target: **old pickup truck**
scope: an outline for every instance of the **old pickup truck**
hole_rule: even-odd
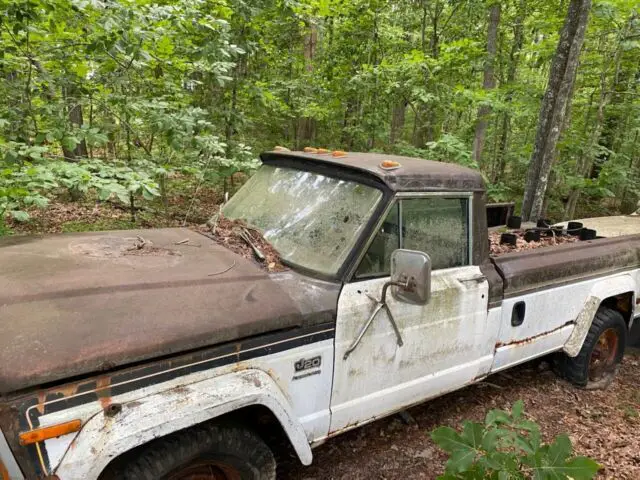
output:
[[[321,151],[314,153],[277,151],[261,154],[263,165],[223,208],[223,214],[260,230],[281,256],[288,270],[274,273],[189,229],[167,229],[5,238],[0,241],[0,477],[14,479],[262,479],[275,479],[274,434],[288,443],[304,465],[312,463],[312,448],[336,435],[409,406],[477,382],[491,374],[551,353],[557,372],[578,386],[605,386],[613,378],[635,316],[640,280],[640,235],[620,236],[489,257],[484,185],[480,173],[459,166],[411,158]],[[152,248],[130,249],[140,236]]]

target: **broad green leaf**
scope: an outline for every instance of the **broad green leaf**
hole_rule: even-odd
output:
[[[561,434],[555,438],[554,442],[550,444],[548,454],[548,461],[551,466],[559,465],[565,462],[563,461],[570,456],[572,452],[572,446],[571,442],[569,438],[566,434]]]
[[[142,193],[144,199],[147,200],[152,200],[157,196],[154,191],[145,186],[143,186]]]
[[[110,198],[110,197],[112,193],[111,189],[103,188],[98,190],[98,197],[100,201],[105,201]]]
[[[452,453],[461,449],[469,449],[469,444],[452,428],[443,426],[438,428],[431,433],[431,438],[437,445],[448,453]]]
[[[532,432],[537,431],[539,430],[539,426],[534,422],[527,420],[522,420],[516,424],[516,428],[519,429],[526,430]]]
[[[517,420],[521,418],[524,411],[524,402],[521,400],[517,400],[514,404],[512,408],[512,413],[511,413],[513,420]]]
[[[591,459],[584,457],[576,457],[559,465],[552,466],[546,465],[539,465],[534,468],[534,478],[539,479],[543,479],[562,480],[566,479],[573,480],[589,480],[593,479],[601,467],[598,463]]]
[[[501,424],[510,423],[511,419],[508,413],[502,410],[494,409],[495,410],[490,410],[487,414],[485,419],[485,423],[487,426]]]
[[[481,442],[481,446],[483,450],[490,452],[495,450],[500,432],[496,429],[492,429],[485,432]]]
[[[76,137],[70,136],[66,136],[62,138],[61,143],[66,149],[70,150],[74,150],[79,143],[79,141]]]
[[[587,457],[579,456],[569,460],[563,468],[562,466],[561,472],[574,480],[590,480],[594,478],[597,473],[602,467],[595,461]]]
[[[453,452],[447,462],[446,467],[447,471],[458,472],[458,473],[463,472],[469,469],[474,462],[476,457],[477,453],[474,449],[469,447],[465,447],[457,450]]]
[[[482,443],[484,435],[484,426],[481,424],[473,422],[464,422],[463,426],[463,430],[462,437],[466,443],[473,448],[477,450],[481,448]]]
[[[28,213],[24,211],[16,210],[12,210],[10,213],[13,218],[17,221],[20,222],[24,222],[28,221],[30,217]]]
[[[526,438],[522,436],[519,435],[515,437],[515,445],[520,449],[526,453],[524,454],[534,454],[536,450],[535,449],[531,444],[529,440]]]

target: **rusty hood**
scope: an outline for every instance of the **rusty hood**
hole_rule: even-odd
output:
[[[113,368],[144,360],[278,330],[296,327],[313,318],[300,307],[300,301],[287,292],[288,281],[277,281],[254,263],[231,252],[202,235],[187,229],[161,229],[156,230],[105,232],[37,237],[11,237],[0,240],[0,394]]]

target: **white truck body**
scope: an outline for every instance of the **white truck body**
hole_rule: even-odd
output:
[[[312,462],[312,448],[333,436],[402,409],[477,382],[495,372],[553,352],[564,352],[572,358],[579,354],[596,313],[605,300],[627,294],[631,327],[640,290],[640,268],[635,267],[568,281],[505,296],[500,302],[490,302],[490,279],[472,259],[473,231],[469,232],[469,265],[433,270],[429,302],[415,305],[390,295],[387,300],[402,339],[402,346],[385,310],[380,311],[355,347],[353,342],[378,305],[383,286],[391,280],[391,275],[345,282],[339,293],[334,326],[316,327],[313,331],[260,346],[260,354],[243,360],[256,346],[198,360],[190,364],[177,364],[145,375],[145,387],[128,389],[141,378],[101,384],[99,379],[91,390],[67,390],[64,386],[51,388],[39,396],[39,401],[25,409],[21,422],[36,430],[80,419],[81,430],[35,443],[34,452],[41,472],[65,480],[97,480],[110,462],[140,445],[249,406],[260,405],[269,410],[281,426],[303,465]],[[436,195],[469,199],[468,221],[472,225],[473,203],[480,198],[467,192],[439,191]],[[526,303],[525,321],[514,327],[514,313],[518,303]],[[398,192],[390,199],[390,203],[413,197],[411,192]],[[11,454],[0,444],[0,459],[8,466]],[[11,478],[22,479],[23,475],[14,471]],[[428,194],[418,193],[414,198],[425,198]],[[373,229],[368,245],[378,229]]]

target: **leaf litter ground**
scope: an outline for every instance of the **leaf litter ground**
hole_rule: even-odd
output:
[[[590,456],[603,466],[597,479],[640,480],[640,351],[634,351],[625,357],[616,380],[606,391],[591,391],[579,389],[558,378],[545,366],[546,362],[529,363],[492,376],[485,381],[412,408],[407,411],[416,423],[408,424],[396,415],[369,424],[329,440],[315,450],[313,464],[309,467],[300,466],[290,453],[283,458],[278,473],[278,479],[289,480],[434,479],[443,472],[446,457],[430,439],[429,433],[442,424],[459,428],[463,420],[483,421],[487,411],[497,408],[508,409],[519,399],[524,400],[526,416],[540,425],[546,442],[562,432],[570,436],[576,454]]]

